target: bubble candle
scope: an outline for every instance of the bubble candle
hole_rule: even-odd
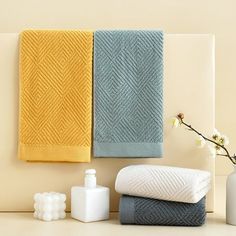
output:
[[[49,221],[61,219],[65,218],[66,214],[65,212],[66,206],[65,202],[66,200],[66,195],[61,193],[51,192],[46,192],[42,193],[36,193],[34,196],[34,209],[35,209],[34,213],[34,217],[41,220],[45,221]]]

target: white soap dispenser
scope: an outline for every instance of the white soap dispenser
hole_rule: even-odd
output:
[[[109,219],[109,188],[97,185],[96,184],[96,169],[88,169],[85,171],[84,186],[73,186],[71,190],[71,217],[75,219],[79,220],[83,222],[89,222],[96,221],[105,220]]]

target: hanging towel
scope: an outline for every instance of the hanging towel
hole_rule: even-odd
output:
[[[23,160],[32,161],[56,161],[79,162],[90,162],[91,143],[92,75],[92,63],[93,33],[86,31],[60,31],[28,30],[21,33],[20,41],[20,109],[19,150],[19,158]]]
[[[135,31],[96,31],[94,37],[94,122],[94,157],[160,157],[162,154],[163,130],[163,93],[162,89],[163,79],[163,33],[160,31],[146,31],[139,30]]]
[[[129,195],[152,198],[161,200],[182,202],[191,203],[195,203],[205,196],[209,190],[211,185],[211,181],[210,172],[198,170],[183,168],[163,166],[151,165],[131,165],[120,170],[118,174],[116,179],[115,188],[118,193]]]
[[[121,224],[126,224],[149,225],[157,225],[180,226],[200,226],[204,224],[206,219],[205,202],[205,197],[196,203],[185,203],[166,201],[154,199],[138,197],[123,195],[120,199],[119,212],[120,210],[120,220]]]

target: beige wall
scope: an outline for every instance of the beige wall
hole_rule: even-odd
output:
[[[228,135],[230,139],[230,150],[236,152],[236,123],[234,102],[236,98],[236,68],[235,64],[236,44],[236,0],[19,0],[0,0],[0,32],[18,32],[27,27],[42,28],[89,28],[93,29],[104,28],[161,28],[167,33],[211,33],[215,34],[216,40],[216,124],[217,128]],[[216,161],[216,173],[220,175],[228,174],[232,169],[230,163],[221,158]]]
[[[32,196],[35,192],[50,191],[55,191],[66,192],[68,200],[67,201],[68,211],[70,206],[70,186],[83,184],[84,170],[88,168],[95,168],[97,171],[98,183],[110,187],[111,191],[111,211],[118,210],[118,204],[119,196],[114,190],[114,182],[118,171],[123,167],[132,164],[151,164],[168,165],[209,170],[214,177],[214,160],[206,149],[197,149],[194,142],[194,134],[186,131],[185,129],[172,129],[168,119],[180,111],[180,103],[182,109],[186,112],[186,116],[195,123],[199,122],[198,127],[208,133],[212,132],[214,124],[214,38],[212,35],[190,34],[165,34],[164,59],[165,74],[164,87],[164,158],[125,159],[121,158],[103,158],[92,159],[92,163],[29,163],[17,159],[17,154],[18,98],[18,46],[19,34],[15,33],[0,33],[0,137],[0,211],[32,210],[33,202]],[[207,210],[212,211],[214,202],[214,185],[213,183],[207,198]],[[181,89],[186,87],[186,84],[192,84],[186,89]],[[198,104],[193,107],[192,104]]]
[[[216,37],[216,124],[217,128],[228,135],[231,141],[230,150],[236,152],[236,123],[234,107],[233,103],[236,98],[235,92],[236,88],[236,68],[235,64],[236,44],[236,29],[235,25],[236,21],[236,0],[92,0],[6,0],[0,0],[0,32],[18,32],[27,27],[42,28],[89,28],[93,29],[106,28],[114,28],[118,29],[129,28],[161,28],[167,33],[213,33]],[[218,159],[216,165],[216,173],[220,175],[228,174],[232,169],[231,165],[223,159]]]
[[[216,126],[230,137],[231,144],[231,150],[236,151],[236,120],[234,117],[234,107],[231,105],[234,101],[236,85],[236,69],[234,55],[236,51],[236,29],[235,25],[236,19],[236,0],[129,0],[45,0],[0,0],[0,32],[19,32],[25,28],[85,28],[98,29],[102,28],[131,29],[141,28],[145,29],[156,28],[161,28],[167,33],[211,33],[216,35]],[[217,174],[222,175],[228,174],[232,167],[222,159],[218,159],[216,167]],[[179,106],[181,110],[181,104]]]

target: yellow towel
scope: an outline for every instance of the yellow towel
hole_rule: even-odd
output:
[[[55,161],[78,162],[89,162],[91,154],[92,90],[92,62],[93,40],[93,32],[85,31],[70,30],[66,31],[48,30],[28,30],[21,33],[20,44],[20,63],[19,67],[20,85],[19,144],[19,158],[23,160],[32,161]]]

